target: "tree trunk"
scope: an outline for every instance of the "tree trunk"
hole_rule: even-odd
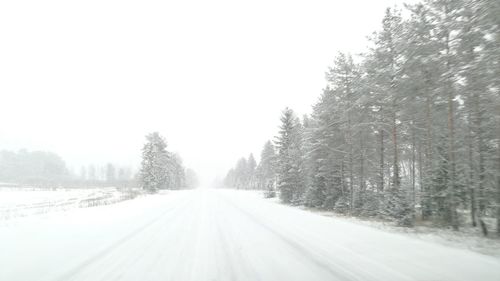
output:
[[[449,208],[451,223],[454,230],[458,230],[459,226],[458,219],[457,204],[458,206],[456,190],[456,180],[455,147],[455,135],[454,112],[454,95],[451,68],[451,56],[450,31],[445,29],[445,45],[446,51],[445,55],[446,59],[446,70],[445,77],[446,81],[445,85],[447,94],[448,112],[448,121],[449,145],[448,149],[449,165],[449,180],[448,184]],[[447,18],[449,15],[449,7],[445,5],[445,14]]]
[[[497,165],[498,165],[497,170],[497,197],[497,210],[496,214],[497,220],[497,236],[499,236],[500,238],[500,123],[498,126],[498,131],[497,148],[498,152]]]
[[[384,191],[384,154],[385,150],[384,145],[384,133],[383,129],[380,129],[380,155],[379,174],[379,191]]]
[[[352,133],[350,107],[350,101],[349,103],[349,109],[347,113],[348,117],[348,131],[349,137],[348,135],[349,141],[349,181],[350,201],[350,208],[351,212],[352,212],[354,205],[354,187],[353,183],[354,183],[353,162],[353,140]]]
[[[471,223],[473,227],[477,227],[476,212],[476,201],[475,190],[474,169],[475,171],[473,160],[473,145],[472,126],[471,121],[472,123],[472,116],[473,115],[469,114],[468,131],[468,144],[469,178],[468,176],[469,181],[468,183],[470,194],[470,203],[471,219]]]
[[[429,205],[430,190],[430,186],[429,181],[431,176],[431,172],[433,167],[433,147],[432,116],[432,105],[433,103],[431,94],[429,89],[427,89],[426,94],[426,133],[425,148],[424,175],[423,174],[424,181],[422,181],[421,192],[422,212],[422,219],[426,219],[430,216],[432,212]],[[431,78],[427,77],[428,84]],[[431,74],[425,73],[429,76]]]
[[[454,145],[455,141],[454,136],[454,109],[453,100],[454,98],[451,89],[449,89],[448,98],[448,119],[449,141],[448,155],[449,159],[449,175],[448,196],[450,196],[450,206],[451,224],[454,230],[458,230],[458,221],[457,204],[456,191],[455,164],[455,160]]]
[[[396,100],[394,97],[393,101],[392,120],[393,125],[392,127],[393,151],[394,155],[393,164],[393,189],[398,190],[399,190],[400,182],[399,168],[398,149],[397,128],[397,123]]]
[[[416,183],[416,141],[415,132],[414,121],[412,121],[412,134],[412,146],[411,165],[411,174],[412,190],[413,208],[415,207],[416,199],[416,193],[415,189]],[[414,117],[413,120],[415,119]]]
[[[478,197],[480,215],[484,215],[485,210],[486,206],[486,200],[484,192],[485,169],[484,160],[484,141],[482,135],[482,115],[480,105],[480,97],[478,92],[475,90],[473,95],[474,101],[474,122],[478,159],[478,193]]]
[[[422,144],[420,140],[419,143],[418,156],[419,176],[419,203],[421,210],[421,214],[422,220],[424,217],[423,212],[422,199],[423,187],[424,189],[423,180],[423,172],[424,168],[423,165],[422,148]]]
[[[342,156],[341,166],[340,177],[340,183],[342,192],[342,196],[346,195],[344,194],[345,190],[344,175],[344,157]]]
[[[365,191],[365,172],[364,163],[365,159],[364,150],[365,150],[364,145],[364,141],[363,137],[358,138],[360,139],[360,191],[363,192]]]

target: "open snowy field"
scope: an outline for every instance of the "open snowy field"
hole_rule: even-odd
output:
[[[53,212],[64,211],[75,208],[89,207],[109,204],[133,198],[135,192],[131,190],[122,190],[111,187],[109,188],[53,188],[55,189],[40,188],[0,187],[0,221],[9,220],[15,218],[48,213]]]
[[[493,257],[440,245],[317,214],[265,200],[251,193],[227,190],[189,190],[142,196],[134,200],[93,208],[78,208],[48,215],[26,217],[14,224],[0,226],[0,280],[229,280],[356,280],[405,281],[500,280],[500,260]]]

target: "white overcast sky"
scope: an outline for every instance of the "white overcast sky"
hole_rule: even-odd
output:
[[[207,180],[224,175],[237,159],[252,152],[258,157],[262,144],[276,134],[281,110],[288,105],[300,114],[309,113],[325,84],[324,73],[338,51],[361,52],[367,44],[366,37],[379,28],[385,8],[404,1],[392,0],[326,0],[284,1],[264,0],[241,1],[235,0],[132,1],[87,0],[83,1],[55,0],[0,1],[0,149],[48,150],[58,153],[76,172],[82,164],[109,162],[137,167],[145,133],[158,131],[167,138],[170,150],[180,153],[186,165],[195,169]]]

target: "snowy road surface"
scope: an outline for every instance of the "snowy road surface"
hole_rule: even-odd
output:
[[[224,190],[195,190],[172,192],[140,198],[112,205],[36,217],[23,218],[0,226],[0,281],[26,280],[134,280],[284,280],[288,281],[339,280],[359,280],[402,281],[406,280],[435,281],[448,280],[481,281],[500,280],[500,263],[498,259],[463,250],[455,249],[407,237],[281,205],[259,198],[255,193]]]

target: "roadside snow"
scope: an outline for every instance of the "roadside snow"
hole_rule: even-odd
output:
[[[352,222],[345,219],[326,217],[311,212],[265,200],[257,193],[228,190],[188,190],[148,195],[116,204],[27,217],[15,224],[0,226],[0,280],[78,281],[89,280],[155,281],[159,280],[218,281],[253,281],[257,280],[316,281],[332,280],[347,281],[500,281],[500,261],[496,258],[465,250],[448,247]]]
[[[430,242],[438,243],[444,245],[455,248],[465,249],[492,256],[500,259],[500,239],[493,237],[483,237],[479,228],[473,228],[468,226],[464,226],[458,231],[454,231],[450,229],[427,226],[417,226],[410,228],[397,226],[393,223],[380,221],[376,221],[340,215],[333,212],[320,211],[303,208],[304,209],[310,211],[329,217],[375,228],[389,232],[401,234],[411,237]]]
[[[500,259],[500,239],[493,237],[483,237],[480,228],[473,228],[469,226],[462,226],[459,232],[450,229],[427,226],[403,227],[396,226],[395,223],[377,220],[372,220],[349,216],[345,215],[341,215],[332,211],[328,211],[313,209],[301,206],[295,207],[302,210],[312,212],[317,214],[335,219],[367,226],[379,229],[388,232],[402,234],[414,238],[447,246],[461,249],[465,249],[492,256]],[[261,196],[262,191],[244,191],[248,193],[254,193],[249,196]],[[278,204],[281,204],[278,198],[269,198],[265,200]]]
[[[51,189],[43,188],[0,187],[0,222],[16,218],[55,212],[64,211],[75,208],[90,207],[110,204],[133,198],[137,195],[138,191],[134,190],[123,190],[112,187],[106,188],[55,188]]]

